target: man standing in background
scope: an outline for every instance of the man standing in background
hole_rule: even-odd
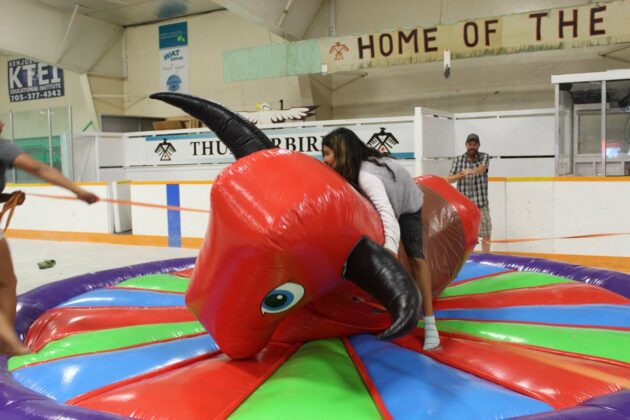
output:
[[[478,206],[481,213],[481,221],[479,234],[482,238],[482,252],[486,253],[490,251],[490,242],[492,226],[489,209],[488,192],[488,171],[490,156],[487,154],[479,151],[480,142],[477,134],[472,133],[467,136],[466,143],[466,153],[456,157],[449,174],[446,178],[449,183],[457,182],[457,189]]]
[[[8,245],[3,235],[3,230],[0,229],[0,353],[11,355],[27,354],[29,350],[20,341],[14,329],[14,323],[16,315],[16,288],[17,282]],[[99,197],[94,194],[79,187],[54,168],[34,159],[17,146],[9,141],[0,139],[0,203],[10,198],[9,194],[1,194],[5,186],[5,173],[8,168],[16,167],[52,184],[65,188],[75,194],[77,198],[89,204],[99,201]],[[5,125],[0,120],[0,135]]]

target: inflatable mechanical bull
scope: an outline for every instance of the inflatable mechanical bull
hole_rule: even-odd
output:
[[[213,102],[187,95],[172,93],[159,93],[150,96],[176,106],[204,122],[229,148],[237,160],[217,177],[211,192],[212,216],[186,295],[186,302],[225,354],[233,358],[243,358],[255,355],[271,341],[294,343],[320,338],[381,331],[380,338],[392,338],[403,335],[415,327],[419,317],[422,297],[404,266],[381,246],[384,239],[380,217],[369,201],[333,170],[311,156],[276,148],[263,132],[239,115]],[[430,177],[418,182],[425,193],[424,215],[425,247],[435,293],[441,291],[455,275],[476,243],[479,217],[477,208],[441,178]]]

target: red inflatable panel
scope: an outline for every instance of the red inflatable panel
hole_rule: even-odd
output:
[[[38,351],[48,343],[69,335],[97,330],[148,324],[169,323],[195,321],[195,316],[185,307],[133,308],[117,307],[113,308],[105,307],[66,307],[51,309],[38,318],[30,328],[24,343],[33,351]]]
[[[555,408],[571,407],[596,396],[608,394],[623,389],[630,376],[630,368],[601,362],[541,351],[512,344],[479,341],[453,337],[448,334],[441,334],[442,346],[436,350],[426,352],[422,351],[423,333],[419,329],[412,335],[396,340],[397,344],[428,356],[438,361],[501,385],[549,404]]]
[[[197,362],[182,369],[173,370],[151,378],[141,377],[142,381],[124,385],[114,389],[109,389],[101,393],[97,390],[90,392],[86,399],[77,398],[73,401],[74,405],[136,418],[203,420],[225,418],[231,413],[290,356],[298,349],[300,345],[287,345],[275,343],[268,346],[253,358],[238,361],[230,359],[223,355]]]
[[[191,277],[194,270],[194,268],[190,268],[192,269],[188,269],[180,271],[170,273],[168,274],[176,275],[182,277],[189,278]]]

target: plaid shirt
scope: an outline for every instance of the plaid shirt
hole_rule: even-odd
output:
[[[483,207],[488,206],[488,176],[487,171],[482,174],[466,176],[457,182],[457,189],[472,201],[479,207]],[[476,161],[469,162],[467,153],[456,157],[451,169],[450,175],[454,175],[465,169],[473,169],[478,167],[483,164],[488,170],[490,157],[487,153],[478,152]]]

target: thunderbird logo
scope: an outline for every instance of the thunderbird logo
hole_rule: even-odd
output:
[[[343,54],[350,51],[346,44],[342,43],[338,41],[333,44],[329,50],[329,54],[333,54],[334,52],[334,59],[335,61],[344,59],[344,55]]]
[[[160,161],[171,161],[171,157],[176,151],[175,147],[165,139],[156,147],[154,152],[160,156]]]
[[[392,148],[400,142],[394,137],[392,133],[385,131],[385,128],[381,127],[380,132],[373,134],[367,143],[368,146],[378,150],[382,153],[390,153]]]

